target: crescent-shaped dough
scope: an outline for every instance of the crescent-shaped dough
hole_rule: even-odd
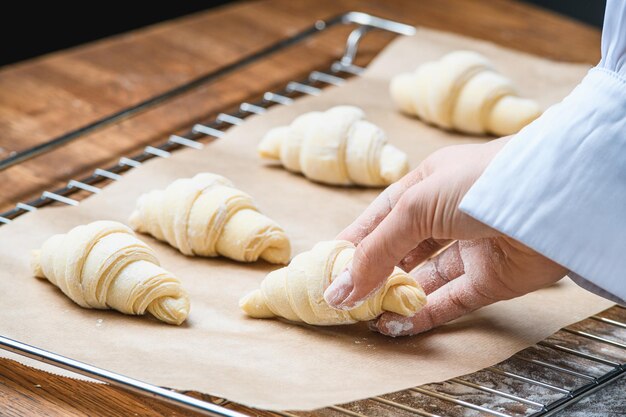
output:
[[[324,112],[309,112],[298,117],[288,126],[283,126],[272,129],[264,137],[257,148],[261,157],[280,161],[287,170],[303,174],[308,178],[318,182],[336,185],[386,186],[396,181],[408,172],[409,168],[406,154],[387,142],[385,132],[377,126],[365,120],[363,110],[352,106],[336,106]]]
[[[439,60],[422,64],[415,72],[400,74],[393,78],[390,85],[391,96],[401,111],[418,117],[425,121],[446,129],[451,129],[474,134],[483,134],[488,133],[501,136],[514,134],[541,114],[541,110],[535,101],[518,97],[517,93],[511,81],[497,72],[485,57],[477,53],[469,51],[456,51],[446,55]]]
[[[97,221],[92,223],[75,227],[65,234],[55,235],[47,239],[40,250],[33,251],[31,265],[34,275],[40,278],[46,278],[76,303],[85,308],[106,309],[114,309],[126,314],[142,315],[147,311],[158,319],[167,323],[179,325],[187,318],[189,311],[189,300],[178,279],[161,267],[153,250],[137,238],[130,228],[120,223],[112,221]]]
[[[151,235],[160,240],[165,241],[185,254],[212,257],[220,255],[242,262],[254,262],[260,258],[272,263],[286,264],[290,257],[290,242],[283,229],[272,220],[260,213],[249,195],[235,188],[229,180],[216,174],[202,173],[188,179],[179,179],[170,184],[165,190],[155,190],[141,196],[138,200],[136,208],[130,218],[129,223],[134,230]]]
[[[388,311],[405,316],[412,316],[426,304],[426,296],[418,283],[409,275],[399,268],[395,268],[383,287],[375,293],[362,304],[353,309],[344,311],[332,308],[324,301],[323,294],[328,286],[346,267],[352,259],[355,248],[352,243],[345,241],[323,241],[314,246],[312,250],[297,255],[288,266],[269,273],[261,283],[261,288],[247,295],[240,300],[240,307],[249,316],[255,318],[265,318],[280,317],[296,322],[303,322],[314,325],[342,325],[371,320]]]

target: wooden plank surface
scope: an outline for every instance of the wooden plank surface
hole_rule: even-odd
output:
[[[463,0],[302,0],[268,0],[237,3],[9,66],[0,69],[0,158],[44,141],[237,60],[310,25],[316,20],[351,10],[357,10],[400,21],[488,40],[515,49],[563,61],[595,63],[599,60],[600,34],[598,30],[534,7],[506,0],[467,1]],[[349,28],[336,28],[151,111],[80,139],[60,149],[0,173],[0,211],[37,196],[44,190],[64,185],[69,180],[91,173],[93,169],[113,164],[120,156],[136,152],[147,145],[163,141],[169,134],[273,87],[329,64],[341,54]],[[0,359],[0,415],[145,415],[188,415],[183,411],[109,387],[57,377]],[[393,38],[388,35],[368,35],[360,51],[360,62],[367,62]]]

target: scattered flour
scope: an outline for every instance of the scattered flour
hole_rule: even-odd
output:
[[[410,321],[403,321],[391,320],[387,322],[386,321],[385,325],[388,335],[394,337],[399,336],[409,331],[413,328],[413,323]]]

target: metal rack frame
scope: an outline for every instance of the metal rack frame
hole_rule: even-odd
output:
[[[109,180],[118,181],[124,172],[138,167],[147,160],[154,158],[168,158],[175,150],[183,148],[201,149],[205,144],[201,140],[221,138],[229,127],[242,124],[247,116],[264,113],[270,106],[291,104],[300,95],[319,95],[325,86],[341,86],[346,78],[361,74],[364,69],[354,64],[361,38],[372,29],[376,29],[403,35],[415,34],[415,28],[396,22],[357,12],[349,12],[323,21],[318,21],[298,34],[271,45],[238,61],[163,93],[43,143],[0,160],[0,171],[53,150],[80,137],[141,113],[222,77],[256,61],[336,25],[357,25],[348,37],[344,54],[325,71],[311,71],[306,79],[288,82],[282,90],[267,91],[259,101],[241,103],[236,111],[218,114],[210,123],[197,123],[184,134],[170,136],[166,142],[153,146],[146,146],[142,153],[129,157],[122,157],[116,165],[97,169],[89,176],[76,180],[70,180],[65,187],[45,192],[38,198],[25,203],[19,202],[13,209],[0,214],[0,225],[10,223],[14,218],[55,202],[76,206],[80,201],[70,196],[82,190],[95,195],[102,190],[97,185]],[[514,355],[515,359],[555,374],[584,381],[576,387],[565,387],[503,368],[498,365],[483,370],[494,377],[546,390],[558,396],[556,400],[545,403],[472,380],[471,375],[452,379],[446,383],[521,405],[532,411],[531,416],[550,416],[623,376],[626,371],[626,340],[608,338],[600,334],[566,328],[561,331],[569,336],[587,340],[624,351],[623,360],[617,361],[550,341],[540,342],[537,346],[554,353],[606,367],[608,371],[599,376],[572,369],[555,362],[523,354]],[[101,381],[133,392],[162,400],[206,415],[240,417],[245,415],[219,405],[109,371],[4,337],[0,335],[0,348],[33,359]],[[456,396],[441,390],[436,383],[403,391],[447,404],[491,416],[508,417],[512,415]],[[430,417],[437,415],[388,396],[379,396],[364,400],[401,412]],[[623,321],[596,315],[590,319],[620,330],[626,329],[626,312]],[[337,405],[325,409],[348,416],[367,417],[364,413],[345,405]],[[275,412],[275,414],[289,417],[298,415],[290,412]]]
[[[146,146],[142,153],[129,157],[122,157],[117,164],[106,168],[98,168],[89,176],[76,180],[70,180],[64,187],[50,191],[44,191],[40,197],[30,201],[17,203],[14,208],[0,214],[0,225],[10,223],[12,219],[52,203],[57,202],[74,206],[78,205],[78,200],[71,198],[71,195],[82,190],[93,194],[101,192],[96,185],[107,180],[121,180],[121,174],[154,157],[168,158],[172,152],[183,147],[201,149],[204,144],[200,141],[203,137],[220,138],[228,128],[242,123],[246,117],[255,114],[261,114],[274,105],[289,105],[299,95],[318,95],[324,87],[330,85],[341,85],[347,77],[358,75],[364,70],[354,64],[360,41],[364,35],[372,29],[376,29],[401,35],[411,35],[415,33],[414,27],[359,12],[349,12],[326,20],[318,20],[315,24],[292,36],[277,42],[235,62],[192,80],[184,84],[71,131],[25,150],[17,152],[0,161],[0,171],[49,152],[83,136],[144,112],[202,86],[215,81],[252,63],[304,40],[315,34],[337,25],[358,25],[348,36],[344,54],[326,72],[312,71],[307,79],[288,82],[281,91],[266,91],[261,100],[251,103],[244,101],[234,113],[219,113],[214,120],[208,123],[196,124],[187,132],[181,135],[171,135],[167,141],[155,146]]]

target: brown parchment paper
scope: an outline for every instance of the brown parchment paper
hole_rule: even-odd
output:
[[[607,308],[612,304],[581,289],[568,280],[524,297],[490,306],[435,331],[416,337],[393,339],[369,332],[365,325],[319,328],[291,324],[276,320],[246,319],[237,307],[240,296],[258,287],[265,274],[276,267],[263,263],[240,264],[224,259],[189,258],[147,236],[140,236],[156,250],[164,267],[178,275],[191,295],[191,313],[187,323],[179,327],[169,326],[145,317],[129,317],[116,312],[81,309],[50,284],[32,277],[29,268],[29,253],[53,233],[66,232],[71,227],[99,219],[126,221],[138,196],[146,190],[163,187],[175,179],[207,171],[227,176],[241,189],[252,194],[263,211],[281,224],[292,239],[294,254],[310,248],[318,241],[332,238],[364,209],[378,192],[374,190],[330,187],[316,184],[278,168],[269,167],[257,159],[255,147],[262,134],[275,125],[285,124],[304,111],[322,110],[336,104],[355,104],[364,108],[370,120],[386,129],[392,142],[409,154],[413,166],[434,150],[442,146],[483,140],[444,132],[396,113],[387,94],[389,76],[457,49],[472,49],[485,54],[518,84],[522,93],[547,106],[562,99],[586,73],[587,66],[555,63],[453,35],[420,29],[415,37],[397,40],[380,55],[364,76],[342,87],[326,90],[321,96],[299,99],[293,106],[274,109],[248,121],[202,151],[186,150],[174,153],[171,158],[150,161],[76,207],[46,208],[24,216],[0,229],[0,334],[157,385],[206,392],[252,406],[271,409],[313,409],[455,377],[493,364],[548,336],[561,327]]]

